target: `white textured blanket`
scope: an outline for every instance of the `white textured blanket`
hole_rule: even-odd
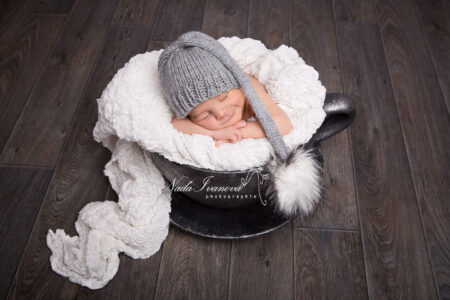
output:
[[[174,129],[171,123],[172,115],[164,99],[158,77],[157,64],[161,50],[136,55],[117,73],[97,100],[99,112],[98,121],[93,132],[95,140],[101,143],[112,152],[111,160],[106,164],[104,172],[119,197],[118,202],[106,201],[89,203],[80,211],[75,226],[79,236],[69,237],[62,229],[48,230],[47,243],[52,252],[50,259],[53,270],[72,281],[92,289],[102,288],[117,273],[119,262],[118,253],[123,252],[133,258],[148,258],[159,250],[168,233],[170,206],[170,189],[161,192],[165,187],[164,179],[149,157],[149,151],[159,153],[171,160],[184,164],[217,170],[241,170],[259,166],[268,160],[273,149],[267,139],[245,139],[235,144],[224,144],[217,148],[212,137],[197,134],[191,135],[184,134]],[[324,121],[323,105],[326,91],[319,80],[318,73],[304,62],[295,49],[283,45],[274,50],[267,49],[261,42],[250,38],[222,37],[218,41],[222,43],[244,72],[255,77],[264,85],[274,101],[286,112],[294,126],[293,130],[283,137],[289,151],[299,145],[307,142]]]

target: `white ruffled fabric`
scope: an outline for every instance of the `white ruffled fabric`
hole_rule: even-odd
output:
[[[133,258],[148,258],[159,250],[168,233],[170,221],[170,189],[163,190],[166,186],[162,175],[149,158],[149,152],[157,152],[172,161],[197,167],[219,170],[242,170],[260,166],[269,159],[273,149],[267,139],[245,139],[233,144],[222,144],[218,149],[211,137],[198,134],[190,135],[182,133],[173,128],[171,121],[173,116],[166,103],[159,83],[157,65],[161,50],[136,55],[118,71],[98,100],[98,120],[93,132],[94,138],[112,152],[111,160],[106,164],[104,172],[119,197],[118,202],[106,201],[89,203],[80,212],[75,225],[78,236],[70,237],[61,229],[49,230],[46,243],[52,252],[50,259],[53,270],[74,282],[92,289],[102,288],[112,279],[118,270],[119,262],[118,254],[122,252]],[[309,140],[325,119],[323,108],[326,92],[314,68],[308,66],[293,48],[283,45],[274,50],[267,49],[260,41],[249,38],[223,37],[218,39],[245,72],[257,78],[266,88],[271,97],[289,117],[294,127],[291,133],[282,137],[289,151]]]

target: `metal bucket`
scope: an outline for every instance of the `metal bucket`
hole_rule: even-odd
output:
[[[266,205],[264,197],[268,188],[268,179],[269,173],[266,165],[255,168],[245,170],[227,171],[217,171],[180,164],[169,160],[157,153],[152,152],[151,157],[154,164],[161,172],[173,193],[178,193],[197,202],[211,207],[223,209],[233,209],[254,204],[259,201]],[[351,125],[355,117],[355,110],[349,97],[344,94],[338,93],[327,93],[323,109],[326,113],[326,117],[323,123],[310,140],[307,145],[300,145],[297,150],[303,147],[307,149],[312,148],[315,153],[315,157],[322,166],[323,159],[320,147],[320,142],[333,136]]]

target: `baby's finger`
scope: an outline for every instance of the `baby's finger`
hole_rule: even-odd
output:
[[[221,144],[226,143],[227,143],[227,140],[217,140],[215,144],[216,147],[219,147]]]
[[[236,138],[238,142],[239,141],[241,140],[241,134],[239,130],[238,130],[236,134]]]
[[[238,122],[235,126],[235,128],[245,127],[247,124],[248,123],[244,120],[242,120]]]

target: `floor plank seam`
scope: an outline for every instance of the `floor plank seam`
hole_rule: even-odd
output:
[[[226,299],[229,300],[231,296],[230,294],[231,288],[232,270],[232,256],[233,242],[231,239],[230,243],[230,247],[229,264],[229,273],[228,280],[227,295]]]
[[[359,207],[359,200],[357,186],[354,151],[353,147],[351,131],[351,127],[349,127],[347,133],[350,148],[351,158],[350,156],[352,167],[353,185],[358,218],[359,236],[359,240],[361,248],[363,260],[364,271],[366,287],[367,299],[370,299],[369,291],[368,276],[368,272],[366,264],[366,255],[363,240],[363,232],[361,224],[361,213]],[[334,22],[334,31],[335,35],[336,43],[337,54],[340,72],[341,78],[341,89],[345,95],[345,90],[343,69],[341,65],[342,61],[342,57],[340,52],[339,41],[337,30],[336,26],[338,22],[336,17],[334,4],[334,0],[330,0],[332,1],[332,10]]]
[[[54,168],[49,166],[44,166],[28,165],[10,164],[0,164],[0,168],[4,167],[5,168],[9,168],[7,167],[14,168],[22,168],[39,169],[43,169],[54,170]]]
[[[420,27],[425,43],[428,55],[429,55],[437,81],[439,85],[444,103],[447,109],[447,113],[450,113],[450,107],[447,106],[447,103],[443,87],[444,83],[442,83],[441,78],[436,67],[436,62],[433,54],[431,48],[431,46],[427,38],[426,32],[425,29],[425,25],[424,25],[416,4],[416,2],[412,3],[412,4],[414,8],[414,11]]]
[[[67,13],[47,13],[49,12],[44,13],[34,12],[30,12],[30,16],[37,16],[41,17],[40,16],[44,17],[49,16],[49,17],[60,16],[67,17],[70,13],[71,12]]]
[[[18,277],[18,272],[24,258],[24,254],[33,235],[34,230],[39,217],[40,216],[43,205],[48,193],[53,179],[55,174],[55,172],[53,171],[49,181],[49,183],[42,199],[42,201],[33,224],[32,229],[23,249],[21,257],[18,263],[13,277],[10,285],[8,289],[7,297],[6,298],[8,299],[11,293],[15,292],[11,289],[15,279],[17,275]],[[50,258],[48,261],[49,265],[50,263]]]
[[[208,1],[209,0],[205,0],[204,3],[202,14],[201,18],[200,31],[203,31],[204,33],[203,27],[205,15],[206,10]]]
[[[158,17],[162,8],[161,7],[163,6],[162,2],[164,1],[159,1],[158,4],[156,11],[154,20],[152,25],[152,29],[150,33],[150,43],[149,41],[148,46],[153,40],[154,33],[158,23]]]
[[[312,227],[298,226],[294,226],[294,229],[304,230],[308,230],[325,231],[331,231],[346,232],[350,232],[359,233],[360,231],[361,230],[354,229],[350,229],[332,228]]]
[[[293,299],[295,300],[296,298],[296,286],[295,267],[295,255],[294,236],[294,219],[292,219],[291,224],[291,242],[292,260],[292,269],[293,287]]]
[[[158,274],[157,275],[155,288],[153,300],[157,299],[156,297],[158,289],[160,276],[162,267],[162,263],[164,258],[164,251],[166,242],[164,241],[161,248],[161,257],[158,270]],[[169,230],[168,235],[170,234],[170,231]],[[170,230],[170,225],[169,224],[169,228]]]
[[[111,27],[125,29],[152,29],[153,27],[153,25],[126,25],[118,23],[114,23],[116,24],[111,24]]]
[[[248,0],[248,5],[247,20],[247,25],[246,34],[247,38],[249,34],[249,30],[250,24],[249,26],[250,20],[250,2],[252,1]]]

